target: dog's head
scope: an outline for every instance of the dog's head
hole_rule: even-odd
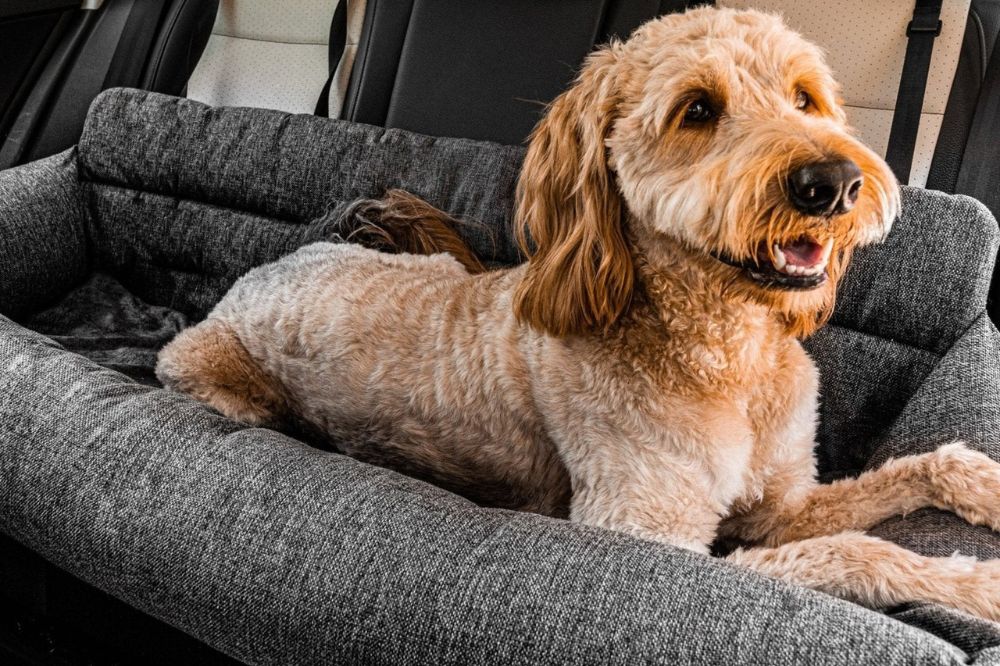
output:
[[[573,87],[555,100],[532,136],[519,185],[519,229],[531,238],[530,263],[514,303],[519,318],[556,336],[609,328],[629,306],[636,283],[636,258],[640,256],[656,271],[657,244],[670,244],[724,285],[727,295],[762,303],[781,315],[795,335],[807,335],[830,316],[838,283],[855,247],[884,238],[899,210],[899,185],[884,161],[850,134],[832,75],[819,49],[785,27],[778,17],[755,12],[701,9],[648,22],[625,43],[615,43],[590,55]]]

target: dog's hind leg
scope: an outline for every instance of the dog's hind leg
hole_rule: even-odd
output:
[[[1000,560],[982,561],[960,556],[940,558],[924,557],[886,541],[854,532],[808,539],[770,548],[752,548],[733,552],[726,559],[733,563],[773,577],[814,589],[872,608],[885,608],[908,602],[923,601],[937,602],[994,621],[1000,621]]]
[[[253,425],[274,425],[283,422],[287,404],[280,384],[264,372],[248,352],[237,335],[229,325],[219,319],[208,319],[200,324],[183,331],[160,352],[155,374],[164,386],[186,393],[211,406],[224,415],[234,420]]]

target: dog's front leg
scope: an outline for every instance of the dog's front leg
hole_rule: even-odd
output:
[[[973,558],[957,556],[942,558],[924,557],[889,542],[856,532],[806,539],[771,548],[738,549],[727,557],[728,561],[773,577],[831,594],[871,608],[884,608],[915,601],[930,601],[950,606],[993,621],[1000,621],[1000,560],[978,562]]]
[[[952,511],[972,524],[985,525],[1000,532],[1000,464],[960,443],[953,443],[928,453],[891,460],[874,470],[829,484],[801,483],[794,488],[777,482],[766,490],[764,500],[744,517],[735,519],[736,534],[747,540],[772,545],[851,530],[866,530],[891,517],[927,507],[934,507]]]
[[[607,459],[599,455],[592,455],[570,467],[573,489],[570,518],[574,521],[630,533],[648,539],[707,554],[716,533],[720,516],[720,508],[712,504],[709,482],[696,466],[680,464],[668,465],[663,458],[637,451],[625,456],[624,446],[611,447],[622,456]]]
[[[1000,621],[1000,560],[980,562],[966,557],[933,558],[921,556],[889,542],[859,533],[892,516],[929,506],[950,509],[972,522],[997,527],[999,513],[995,508],[1000,502],[1000,465],[960,444],[951,444],[930,453],[896,459],[858,477],[817,485],[803,460],[787,465],[767,483],[763,499],[749,510],[723,522],[720,533],[772,546],[737,550],[726,558],[739,565],[877,609],[911,601],[932,601],[955,607],[991,620]]]

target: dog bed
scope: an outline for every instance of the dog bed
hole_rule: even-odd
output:
[[[0,530],[81,579],[247,663],[622,663],[1000,664],[1000,626],[926,603],[891,609],[885,614],[743,571],[720,561],[620,534],[539,516],[484,508],[430,485],[269,431],[230,422],[199,403],[158,387],[152,373],[156,351],[183,327],[200,319],[242,273],[315,240],[332,239],[332,222],[346,203],[399,186],[458,216],[477,221],[468,239],[489,262],[518,262],[508,225],[522,149],[253,109],[221,109],[154,94],[114,89],[96,99],[77,149],[0,174],[0,474]],[[826,481],[876,467],[892,456],[923,452],[956,438],[1000,459],[1000,336],[984,312],[1000,232],[986,208],[971,199],[905,188],[903,214],[885,245],[862,250],[843,286],[832,322],[805,343],[823,375],[818,457]],[[941,511],[925,510],[887,521],[871,532],[922,553],[1000,557],[1000,537]]]

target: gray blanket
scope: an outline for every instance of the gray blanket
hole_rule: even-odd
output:
[[[81,355],[104,367],[115,370],[141,383],[152,386],[159,385],[153,373],[158,350],[190,323],[184,314],[170,308],[148,304],[132,294],[115,278],[104,273],[94,273],[80,286],[72,290],[55,305],[30,314],[21,320],[22,325],[45,335],[66,349]]]
[[[0,314],[0,391],[0,529],[81,578],[243,660],[253,663],[751,663],[900,664],[1000,663],[999,627],[932,605],[916,605],[880,613],[735,569],[725,563],[610,532],[531,515],[486,509],[416,480],[313,448],[277,432],[240,427],[187,398],[158,389],[150,373],[157,349],[183,326],[200,318],[245,270],[329,235],[331,215],[350,200],[404,186],[454,214],[477,220],[495,235],[468,239],[492,262],[517,261],[508,226],[521,150],[484,143],[441,139],[262,110],[223,109],[131,91],[111,91],[96,101],[78,150],[0,174]],[[823,378],[819,457],[824,478],[836,478],[958,438],[1000,459],[1000,336],[985,314],[985,300],[999,234],[986,209],[969,199],[907,189],[903,215],[887,243],[859,254],[831,324],[807,342]],[[888,521],[872,531],[923,553],[1000,557],[1000,538],[944,512],[923,511]]]

